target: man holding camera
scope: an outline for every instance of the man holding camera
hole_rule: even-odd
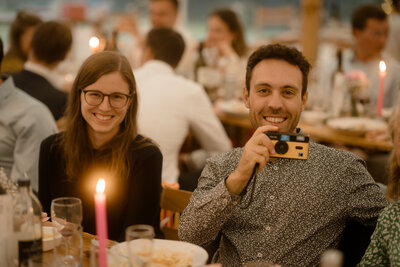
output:
[[[287,266],[318,266],[321,253],[329,248],[336,248],[347,223],[357,221],[364,225],[374,226],[379,213],[387,204],[384,196],[367,171],[363,161],[351,153],[330,148],[311,142],[309,146],[308,159],[290,159],[278,157],[273,143],[265,132],[275,132],[297,134],[301,130],[296,128],[308,97],[307,86],[307,77],[311,66],[298,50],[277,44],[259,47],[248,59],[246,78],[246,87],[243,91],[244,102],[250,111],[250,120],[256,130],[243,148],[237,148],[209,159],[188,206],[182,215],[179,226],[179,236],[181,240],[191,242],[207,248],[217,242],[218,251],[214,256],[215,261],[221,262],[225,266],[240,266],[245,262],[260,261],[271,262]]]

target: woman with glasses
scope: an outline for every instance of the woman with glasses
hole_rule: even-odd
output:
[[[51,200],[58,197],[71,196],[81,198],[83,208],[83,228],[85,232],[95,234],[94,199],[95,190],[97,181],[101,178],[106,180],[107,211],[109,239],[123,241],[126,226],[137,224],[146,224],[151,225],[155,228],[156,234],[160,233],[159,224],[162,156],[158,147],[148,139],[137,134],[137,117],[138,103],[136,89],[136,83],[130,65],[125,57],[115,52],[106,51],[92,55],[82,65],[73,84],[67,109],[67,120],[66,131],[49,137],[42,142],[39,163],[39,198],[43,206],[44,211],[49,212]]]

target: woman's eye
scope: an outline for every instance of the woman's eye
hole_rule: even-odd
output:
[[[116,100],[119,100],[124,99],[124,96],[119,94],[113,94],[115,95],[111,95],[111,99],[112,98]]]
[[[90,92],[89,95],[91,97],[101,97],[101,94],[96,92]]]

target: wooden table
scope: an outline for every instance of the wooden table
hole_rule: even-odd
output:
[[[392,150],[393,144],[387,141],[375,141],[364,138],[366,137],[346,134],[341,133],[323,124],[315,125],[300,122],[298,126],[302,129],[304,133],[309,134],[311,138],[315,139],[315,141],[322,142],[352,146],[379,151],[387,152]],[[246,116],[236,116],[228,114],[221,112],[216,113],[223,124],[228,125],[234,126],[249,130],[253,130],[249,118]],[[241,132],[240,136],[236,136],[236,138],[243,138],[243,134]],[[243,143],[244,139],[243,141],[238,143]]]
[[[91,240],[97,236],[87,233],[84,232],[82,235],[83,239],[83,266],[90,266],[90,248]],[[51,266],[51,263],[53,255],[53,250],[48,250],[50,251],[43,252],[43,256],[42,263],[43,261],[43,266]],[[108,243],[109,247],[114,245],[118,243],[117,242],[109,240]]]

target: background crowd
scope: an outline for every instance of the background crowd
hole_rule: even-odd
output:
[[[400,3],[396,0],[390,1],[390,12],[377,3],[368,3],[354,7],[347,29],[351,37],[343,42],[334,42],[334,61],[326,60],[325,47],[321,47],[316,60],[312,62],[302,50],[298,41],[281,38],[260,43],[247,41],[246,24],[237,9],[225,6],[210,11],[203,23],[205,37],[199,38],[181,22],[182,2],[175,0],[148,0],[148,29],[143,29],[138,18],[128,12],[113,15],[113,23],[107,25],[104,14],[93,24],[89,32],[80,31],[76,26],[82,18],[76,10],[63,19],[48,19],[28,9],[16,12],[6,37],[7,43],[1,42],[0,119],[0,165],[11,180],[28,177],[43,206],[44,211],[49,212],[51,200],[57,197],[72,196],[82,199],[84,214],[94,214],[93,189],[97,173],[106,173],[109,185],[109,237],[114,240],[123,241],[125,227],[135,224],[148,224],[154,227],[157,237],[162,237],[160,226],[160,195],[163,187],[194,191],[190,204],[183,214],[179,230],[180,238],[208,248],[212,243],[218,247],[213,259],[227,266],[237,266],[248,261],[266,260],[289,266],[300,262],[305,266],[316,266],[324,249],[343,248],[343,234],[352,223],[365,230],[368,240],[351,260],[361,266],[387,266],[400,263],[399,252],[399,140],[400,39]],[[389,129],[366,132],[366,139],[393,142],[393,152],[383,153],[335,144],[310,143],[310,158],[306,161],[276,160],[269,157],[275,152],[270,139],[263,133],[269,131],[301,133],[297,127],[303,110],[318,110],[331,114],[335,108],[339,82],[346,74],[363,71],[360,81],[369,85],[353,94],[344,95],[340,101],[356,101],[355,109],[344,104],[340,112],[355,112],[361,116],[374,116],[381,79],[377,66],[382,59],[386,63],[385,82],[382,86],[384,116],[390,123]],[[248,132],[245,146],[237,149],[232,130],[220,121],[217,111],[219,102],[237,100],[248,109],[253,130]],[[92,216],[85,216],[82,223],[86,232],[96,233]],[[88,48],[87,55],[82,56],[82,46]]]

